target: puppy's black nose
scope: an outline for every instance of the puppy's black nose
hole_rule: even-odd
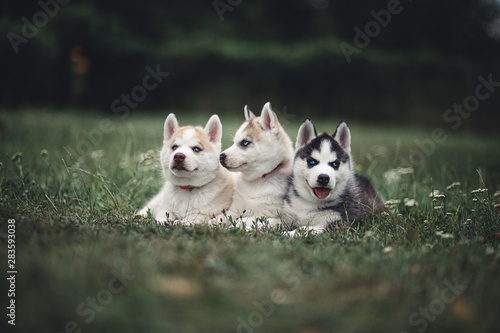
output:
[[[174,161],[178,163],[182,163],[185,159],[186,156],[182,153],[176,153],[174,156]]]
[[[222,153],[221,153],[219,157],[220,162],[222,163],[224,162],[226,158],[226,154]]]
[[[324,186],[328,185],[330,178],[328,175],[324,174],[320,174],[317,179],[317,181],[318,185],[323,186]]]

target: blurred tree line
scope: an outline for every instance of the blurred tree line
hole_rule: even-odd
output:
[[[244,104],[249,104],[257,111],[269,99],[278,110],[286,105],[288,112],[300,115],[325,115],[386,121],[390,119],[440,124],[444,111],[473,93],[480,75],[493,74],[493,81],[500,81],[500,17],[499,2],[495,0],[355,0],[351,1],[301,0],[286,1],[244,0],[189,1],[131,0],[43,0],[37,1],[5,0],[0,4],[1,16],[0,109],[33,106],[65,108],[89,108],[112,112],[112,102],[142,83],[148,67],[170,73],[155,89],[146,90],[147,95],[134,108],[160,110],[176,108],[217,112],[240,112]],[[485,100],[466,126],[494,128],[490,118],[499,116],[500,90]],[[366,35],[369,43],[350,55],[351,63],[347,61],[341,43],[356,47],[356,27]],[[390,22],[384,26],[374,18],[384,19],[382,11],[397,5],[399,13],[391,15]]]

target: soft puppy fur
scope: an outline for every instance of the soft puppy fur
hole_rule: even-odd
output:
[[[269,102],[264,105],[260,116],[256,117],[248,107],[244,106],[245,121],[236,132],[232,146],[224,151],[220,156],[221,164],[230,171],[237,172],[236,185],[232,204],[227,213],[240,222],[245,222],[247,228],[259,218],[266,217],[271,225],[276,225],[281,222],[281,214],[283,206],[283,201],[286,194],[288,181],[291,174],[293,161],[293,148],[291,140],[282,127]]]
[[[169,114],[164,125],[164,134],[163,147],[160,154],[160,159],[163,175],[166,181],[162,189],[138,214],[145,217],[149,211],[159,224],[168,220],[173,221],[192,223],[208,222],[210,218],[229,208],[232,201],[234,185],[234,177],[224,168],[220,167],[219,158],[221,147],[222,125],[217,114],[211,117],[204,128],[190,126],[180,127],[175,114]]]
[[[284,206],[284,218],[292,226],[297,226],[315,233],[323,232],[328,225],[333,222],[351,225],[354,220],[364,217],[368,213],[382,209],[384,205],[382,200],[367,178],[354,174],[354,167],[351,152],[351,137],[349,128],[345,122],[341,122],[333,135],[326,133],[317,134],[311,119],[306,119],[299,129],[296,145],[296,151],[292,176]]]

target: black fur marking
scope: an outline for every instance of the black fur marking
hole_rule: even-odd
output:
[[[349,159],[349,154],[340,146],[338,142],[336,142],[332,136],[327,133],[321,133],[308,144],[300,149],[296,154],[296,158],[300,158],[305,161],[309,157],[310,157],[313,151],[319,151],[323,142],[326,141],[330,142],[330,145],[332,152],[336,152],[338,160],[343,163],[347,162]]]

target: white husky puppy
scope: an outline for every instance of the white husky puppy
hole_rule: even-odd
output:
[[[354,168],[351,153],[351,137],[349,129],[345,122],[341,122],[333,136],[327,133],[316,134],[315,127],[310,120],[306,119],[299,129],[296,145],[296,152],[292,176],[287,196],[285,200],[283,216],[291,226],[297,226],[314,233],[323,232],[328,225],[335,222],[350,225],[356,220],[371,212],[382,209],[384,205],[382,200],[367,178],[354,174]],[[295,235],[294,231],[289,235]]]
[[[226,169],[221,167],[219,161],[219,156],[221,149],[222,125],[218,116],[214,114],[206,124],[205,128],[192,126],[180,127],[174,114],[169,114],[164,125],[164,134],[163,147],[160,154],[160,160],[164,177],[166,181],[162,189],[138,214],[145,217],[149,211],[159,224],[168,221],[166,220],[190,223],[208,222],[210,218],[229,208],[232,201],[234,182],[234,178]]]
[[[238,171],[232,205],[227,213],[235,220],[239,218],[238,222],[244,222],[248,229],[257,218],[266,217],[272,226],[276,225],[281,222],[281,215],[288,182],[292,170],[293,158],[293,148],[291,140],[280,124],[276,115],[272,110],[270,103],[266,103],[263,108],[260,117],[256,117],[246,105],[244,109],[245,121],[238,130],[235,135],[232,146],[224,151],[220,156],[221,164],[230,171]]]

